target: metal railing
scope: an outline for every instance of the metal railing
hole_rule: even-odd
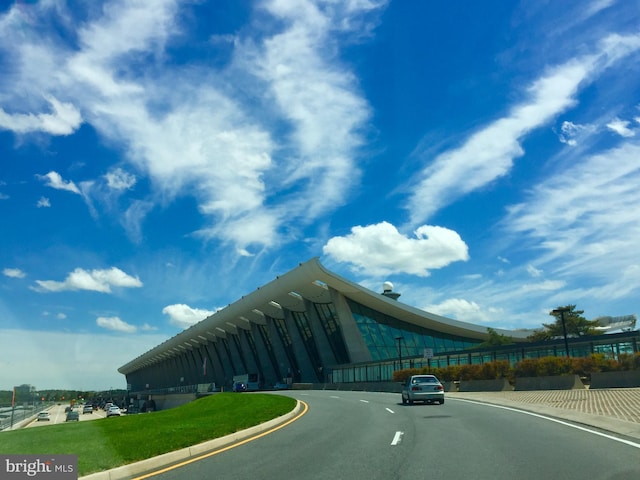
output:
[[[35,418],[40,412],[45,410],[53,404],[51,401],[46,403],[38,403],[34,405],[7,407],[0,408],[0,431],[9,430],[16,428],[30,418]]]

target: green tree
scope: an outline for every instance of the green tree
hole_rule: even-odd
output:
[[[486,347],[503,345],[514,344],[512,337],[507,336],[499,333],[492,328],[488,327],[487,331],[489,338],[484,342],[476,347]]]
[[[588,320],[583,316],[584,310],[576,310],[576,305],[559,306],[548,314],[553,316],[555,320],[553,323],[543,323],[543,328],[534,331],[534,333],[527,338],[532,341],[541,341],[556,338],[563,338],[564,334],[563,327],[563,318],[565,323],[567,337],[577,337],[589,335],[594,335],[599,333],[597,320]]]

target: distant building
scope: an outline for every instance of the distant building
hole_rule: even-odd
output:
[[[32,398],[36,391],[36,389],[34,386],[27,384],[16,386],[14,388],[14,395],[15,403],[18,404],[30,402],[32,401]]]
[[[599,325],[599,329],[605,333],[621,332],[632,331],[636,330],[637,316],[633,313],[632,315],[618,316],[614,317],[610,316],[604,316],[596,319]]]

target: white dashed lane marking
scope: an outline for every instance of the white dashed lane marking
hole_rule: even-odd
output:
[[[397,431],[395,434],[393,439],[391,443],[392,446],[395,446],[399,444],[401,440],[404,433],[405,432]]]

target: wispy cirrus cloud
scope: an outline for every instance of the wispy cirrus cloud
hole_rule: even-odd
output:
[[[510,207],[503,226],[510,235],[516,235],[523,246],[536,246],[539,254],[535,265],[545,265],[545,270],[564,278],[579,277],[586,283],[595,287],[572,292],[573,298],[583,298],[587,296],[623,296],[640,283],[640,269],[635,246],[640,230],[637,218],[637,207],[640,203],[640,192],[637,187],[640,181],[640,145],[627,141],[618,147],[591,155],[534,187],[525,202]]]
[[[619,118],[615,118],[610,122],[606,125],[608,129],[616,133],[622,137],[631,137],[635,135],[635,131],[630,127],[632,121],[624,120]]]
[[[110,189],[119,190],[128,190],[132,188],[137,182],[136,176],[127,172],[121,168],[116,168],[104,175],[107,185]]]
[[[15,133],[20,134],[36,132],[42,132],[53,135],[70,135],[78,129],[82,122],[81,114],[75,106],[70,103],[60,101],[51,95],[47,95],[45,99],[51,108],[51,113],[40,113],[36,114],[30,113],[9,113],[0,107],[0,129],[9,130]]]
[[[345,4],[292,3],[276,1],[263,2],[253,13],[266,28],[234,35],[234,42],[211,43],[212,48],[230,49],[230,63],[221,67],[196,60],[189,66],[170,64],[164,53],[186,27],[179,22],[181,2],[166,0],[144,4],[116,1],[87,13],[76,33],[56,37],[56,42],[45,42],[37,21],[20,24],[30,32],[16,50],[5,51],[9,58],[34,60],[14,62],[15,88],[7,88],[3,103],[31,110],[24,115],[34,115],[49,103],[67,129],[47,127],[42,119],[28,127],[52,134],[69,133],[83,121],[92,126],[106,141],[125,146],[125,158],[149,178],[156,191],[145,202],[167,201],[184,194],[195,196],[200,211],[208,220],[198,232],[199,237],[221,240],[244,254],[280,243],[283,224],[296,220],[304,224],[342,204],[358,179],[357,157],[371,113],[350,67],[340,61],[340,38],[355,41],[373,30],[386,1],[349,2]],[[71,12],[42,3],[32,7],[40,13],[33,18],[61,17],[60,25],[70,25]],[[131,188],[133,179],[114,171],[105,177],[111,188]],[[78,187],[49,176],[50,186],[78,193]],[[9,37],[16,25],[7,21],[0,29],[0,34]],[[127,223],[128,231],[137,231],[130,221],[142,222],[145,216],[135,215]],[[34,92],[47,92],[48,101],[34,101]]]
[[[527,90],[528,98],[512,107],[507,115],[478,130],[459,147],[439,154],[418,176],[414,189],[407,202],[412,224],[425,221],[440,209],[508,174],[512,168],[514,159],[523,156],[522,140],[535,129],[547,124],[556,116],[575,104],[577,92],[608,67],[640,48],[640,36],[624,36],[612,35],[602,41],[596,53],[571,60],[550,70],[535,81]]]
[[[43,196],[43,197],[40,198],[36,204],[37,207],[40,208],[47,208],[51,207],[51,204],[49,198]]]
[[[38,178],[45,182],[45,185],[55,189],[68,191],[76,194],[81,195],[81,191],[73,181],[65,181],[58,172],[52,171],[44,175],[38,175]]]

